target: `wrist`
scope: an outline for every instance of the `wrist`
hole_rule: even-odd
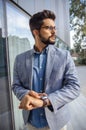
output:
[[[43,107],[49,106],[50,104],[50,102],[47,96],[42,96],[41,99],[43,102]]]

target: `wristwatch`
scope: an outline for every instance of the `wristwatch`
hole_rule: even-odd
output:
[[[47,105],[47,101],[48,97],[46,96],[41,96],[41,100],[43,101],[43,107],[46,107]]]

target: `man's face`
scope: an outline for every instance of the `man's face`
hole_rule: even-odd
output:
[[[39,31],[39,37],[41,42],[47,45],[51,44],[55,44],[56,36],[56,31],[55,22],[51,19],[48,18],[48,19],[43,20],[43,25],[42,25],[40,30]]]

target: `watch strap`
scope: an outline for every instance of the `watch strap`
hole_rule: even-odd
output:
[[[48,98],[47,96],[42,96],[41,99],[43,102],[43,107],[46,107],[47,106],[47,102]]]
[[[46,107],[47,105],[47,99],[43,100],[43,107]]]

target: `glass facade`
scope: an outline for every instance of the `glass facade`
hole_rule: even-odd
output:
[[[21,10],[15,6],[10,2],[6,0],[0,0],[0,130],[26,130],[26,128],[25,128],[22,116],[22,111],[18,109],[19,103],[19,102],[12,92],[11,90],[11,86],[13,73],[13,68],[14,60],[16,56],[17,55],[32,48],[34,44],[34,40],[32,35],[30,31],[29,24],[29,20],[30,16],[27,15]],[[8,78],[8,74],[9,72],[9,76]],[[9,78],[10,80],[10,81],[8,80]],[[6,26],[7,23],[7,28]]]
[[[8,81],[7,70],[7,65],[6,50],[6,42],[5,29],[5,25],[4,12],[5,14],[4,10],[4,6],[2,2],[4,1],[0,0],[0,130],[12,130],[12,126],[11,113],[10,97],[9,94],[10,96],[9,89]]]
[[[11,79],[11,83],[12,83],[13,69],[14,62],[16,55],[17,55],[30,49],[31,49],[34,44],[34,40],[32,35],[30,31],[29,24],[29,20],[30,16],[27,15],[22,11],[20,9],[9,3],[6,4],[7,20],[7,28],[8,36],[7,34],[8,40],[9,56],[10,72]],[[25,128],[22,116],[22,111],[18,109],[19,103],[18,99],[13,95],[15,94],[12,94],[13,102],[14,115],[15,125],[15,130],[23,130],[23,129],[25,130]]]

